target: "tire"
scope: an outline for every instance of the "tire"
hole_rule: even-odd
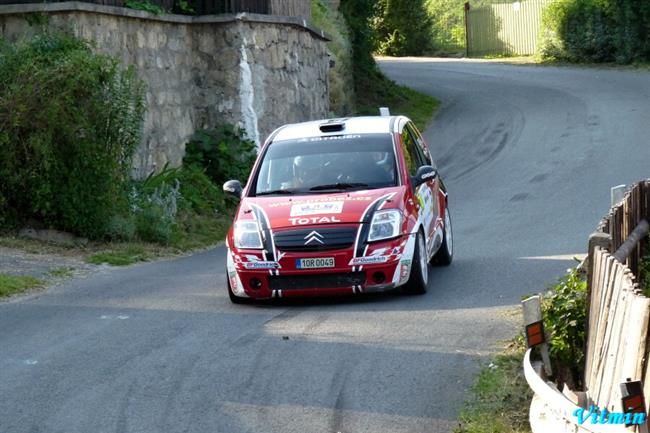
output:
[[[443,240],[441,246],[431,260],[431,265],[442,266],[447,266],[451,264],[453,260],[453,236],[451,218],[449,210],[447,205],[445,205],[445,218],[443,234]]]
[[[409,278],[407,282],[404,286],[404,292],[411,294],[423,294],[427,292],[428,276],[428,261],[426,257],[426,247],[424,243],[424,237],[421,232],[418,232],[415,243],[415,246]]]
[[[228,294],[231,302],[234,304],[248,304],[252,303],[252,299],[248,298],[240,297],[234,294],[231,288],[230,282],[228,277],[226,278]]]

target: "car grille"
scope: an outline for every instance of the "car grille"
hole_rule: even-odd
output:
[[[276,247],[281,251],[292,252],[310,252],[349,248],[354,243],[358,229],[354,227],[345,227],[343,228],[320,228],[316,229],[312,228],[306,229],[281,231],[273,234]]]
[[[354,285],[361,285],[365,284],[366,276],[365,272],[350,272],[348,273],[341,273],[293,276],[268,276],[268,282],[271,290],[313,289],[321,288],[325,289],[330,288],[337,288],[350,287]]]

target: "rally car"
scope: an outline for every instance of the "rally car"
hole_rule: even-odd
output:
[[[233,224],[227,236],[227,286],[231,302],[238,303],[259,299],[377,292],[401,287],[409,293],[424,293],[427,289],[429,264],[450,265],[453,257],[453,239],[447,192],[424,139],[413,123],[405,116],[380,115],[325,120],[286,125],[275,130],[264,143],[245,187],[236,179],[224,183],[224,191],[241,199]]]

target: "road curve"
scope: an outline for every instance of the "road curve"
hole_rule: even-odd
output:
[[[224,247],[175,260],[105,270],[90,277],[71,280],[40,295],[0,304],[0,433],[37,432],[265,432],[448,432],[453,428],[458,411],[481,363],[515,332],[517,324],[511,312],[523,294],[539,290],[558,277],[571,262],[560,258],[585,251],[587,236],[609,205],[608,187],[648,176],[650,164],[648,108],[650,77],[648,73],[585,69],[509,66],[489,63],[434,60],[383,60],[380,67],[394,79],[442,99],[441,111],[426,135],[450,191],[455,233],[456,259],[452,267],[433,270],[428,293],[422,296],[387,295],[356,299],[243,306],[231,305],[225,292]]]

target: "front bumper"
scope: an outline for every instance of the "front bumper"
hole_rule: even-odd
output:
[[[354,294],[387,291],[403,285],[409,278],[414,244],[414,236],[406,235],[390,240],[368,244],[362,257],[355,257],[354,248],[314,252],[276,252],[277,261],[267,261],[268,256],[257,250],[244,250],[228,249],[228,275],[231,289],[236,296],[260,299],[284,297],[324,296]],[[304,269],[297,268],[298,260],[312,258],[333,258],[335,264],[332,268]]]

